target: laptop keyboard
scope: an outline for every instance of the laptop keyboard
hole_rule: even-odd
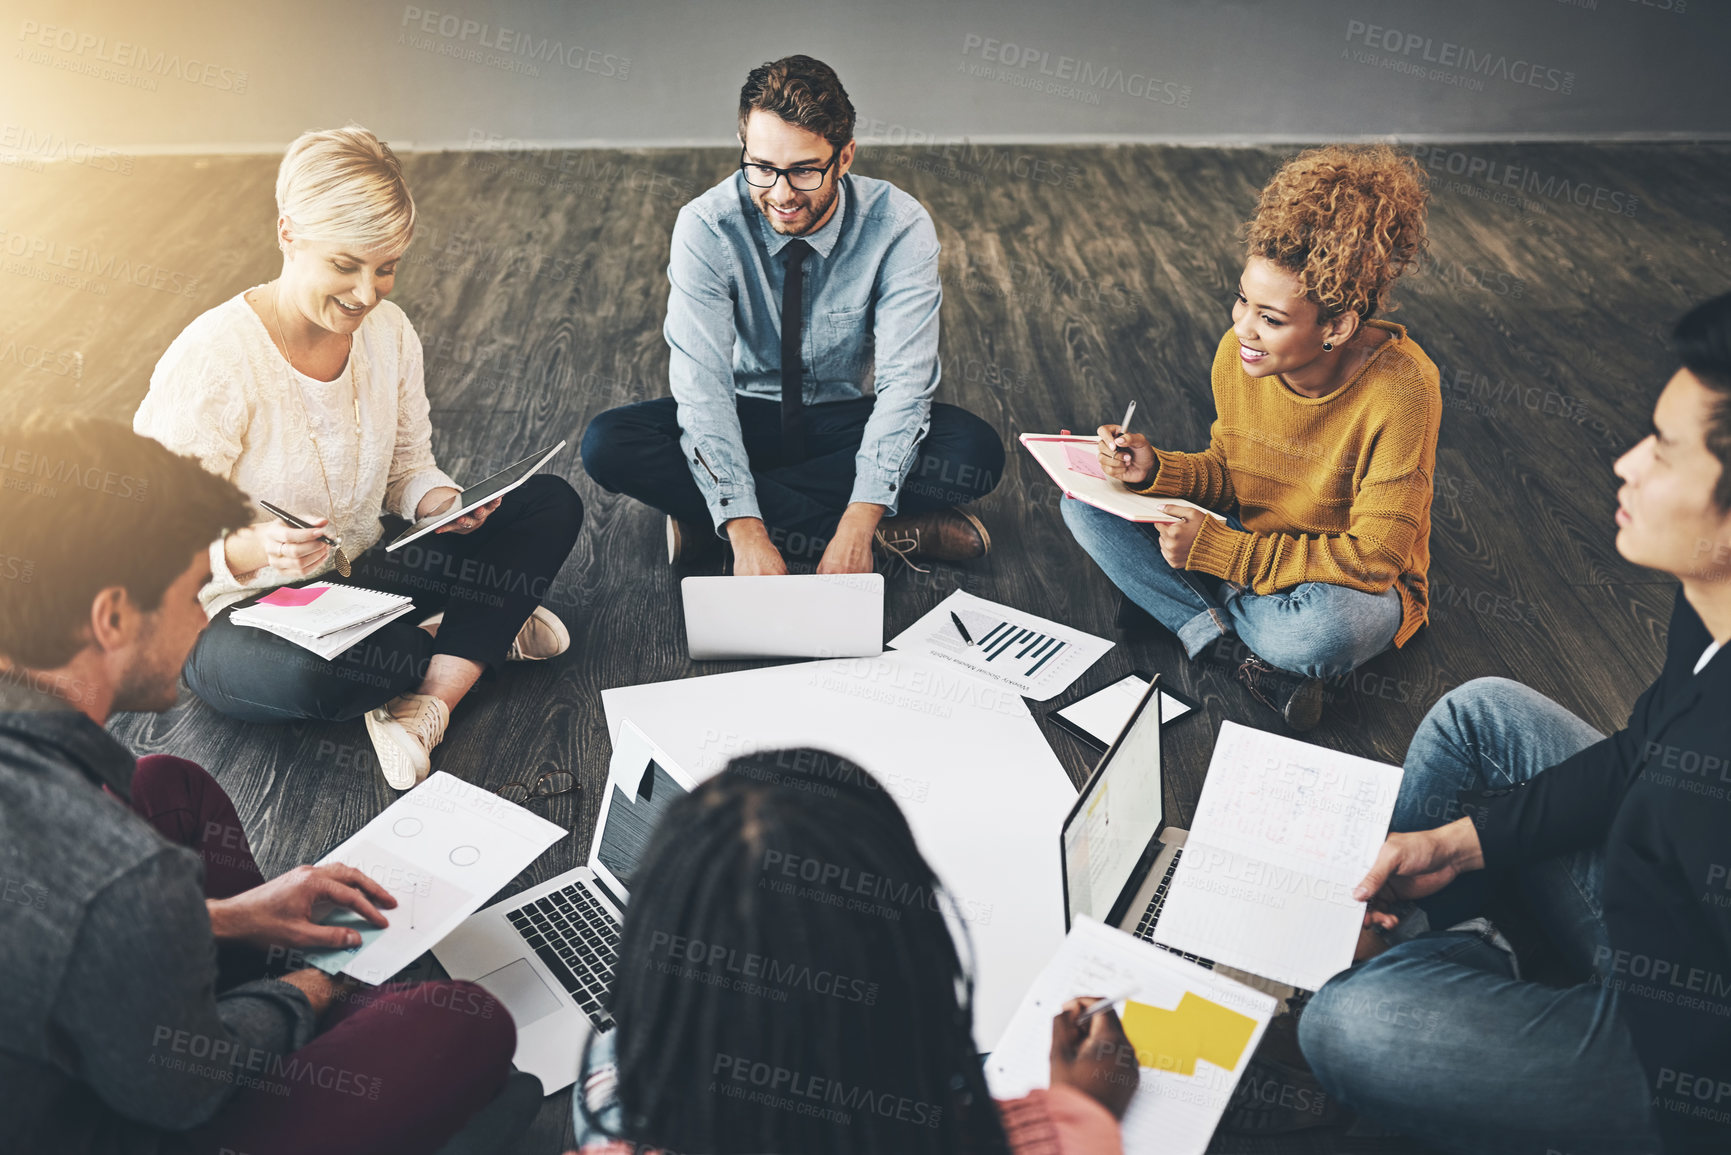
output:
[[[1176,849],[1166,869],[1134,931],[1134,936],[1161,949],[1211,970],[1216,964],[1196,955],[1154,942],[1153,933],[1183,851],[1181,847]]]
[[[610,1031],[615,1024],[602,1004],[610,987],[617,958],[621,926],[609,911],[598,903],[582,880],[509,912],[507,917],[536,955],[589,1017],[598,1031]]]

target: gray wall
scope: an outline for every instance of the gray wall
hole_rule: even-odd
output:
[[[844,77],[861,117],[861,140],[1269,142],[1396,135],[1404,139],[1731,137],[1731,4],[1718,0],[1018,0],[939,3],[916,0],[640,0],[610,3],[562,0],[304,0],[274,4],[177,0],[5,0],[0,5],[0,152],[46,155],[62,149],[143,151],[276,150],[302,129],[355,119],[404,147],[447,148],[489,143],[663,145],[727,143],[738,84],[753,63],[798,50],[828,59]]]

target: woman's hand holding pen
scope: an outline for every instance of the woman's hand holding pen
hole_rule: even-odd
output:
[[[330,553],[331,547],[324,539],[327,519],[319,519],[306,529],[299,529],[273,518],[228,535],[224,542],[225,558],[232,573],[244,581],[261,567],[268,566],[291,580],[310,575],[319,569]]]
[[[1153,449],[1143,434],[1125,433],[1117,423],[1099,426],[1099,458],[1103,472],[1110,477],[1132,486],[1142,486],[1156,469],[1156,458]]]

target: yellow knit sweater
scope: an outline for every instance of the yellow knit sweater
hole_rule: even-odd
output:
[[[1428,539],[1441,405],[1438,369],[1399,325],[1375,320],[1366,323],[1391,333],[1349,383],[1322,399],[1304,398],[1275,377],[1255,379],[1244,371],[1231,330],[1219,344],[1211,373],[1216,413],[1208,449],[1197,454],[1157,450],[1158,470],[1144,494],[1181,497],[1219,512],[1235,512],[1248,533],[1205,518],[1184,566],[1268,594],[1306,582],[1323,582],[1376,593],[1398,584],[1405,613],[1394,643],[1401,646],[1427,619]]]

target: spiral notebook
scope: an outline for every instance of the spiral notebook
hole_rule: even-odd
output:
[[[281,587],[251,605],[231,612],[231,623],[264,630],[331,660],[377,630],[414,609],[412,598],[337,583],[319,582],[300,587]]]
[[[1065,495],[1130,521],[1142,523],[1168,523],[1178,520],[1160,511],[1162,505],[1180,506],[1199,510],[1218,520],[1224,520],[1223,515],[1180,498],[1142,495],[1109,478],[1099,466],[1097,454],[1098,438],[1064,434],[1058,435],[1021,434],[1019,440]]]

